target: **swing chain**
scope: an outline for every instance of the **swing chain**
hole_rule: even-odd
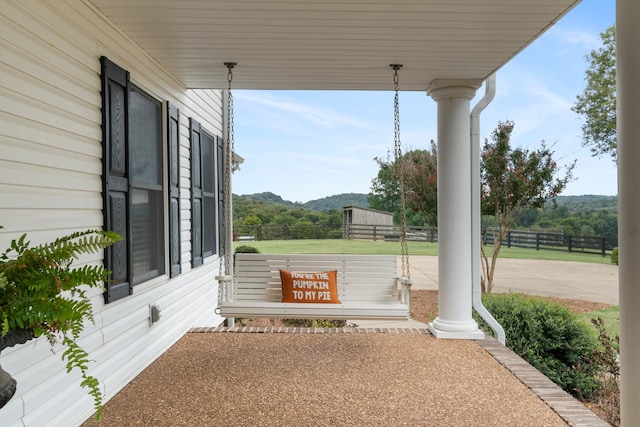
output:
[[[407,227],[405,191],[405,185],[404,181],[405,169],[402,154],[400,131],[399,93],[399,78],[398,71],[402,66],[402,64],[389,64],[394,71],[393,79],[395,95],[394,98],[394,151],[395,163],[397,168],[398,178],[398,187],[400,202],[400,221],[401,267],[402,277],[410,278],[410,269],[408,252],[407,233]]]
[[[233,75],[232,71],[237,63],[233,62],[225,62],[224,65],[228,68],[227,77],[228,84],[227,101],[226,142],[224,145],[224,166],[223,189],[224,198],[223,209],[223,219],[220,225],[221,232],[220,241],[220,254],[219,258],[220,262],[219,273],[223,281],[219,282],[218,293],[218,306],[222,305],[223,297],[223,293],[227,291],[229,277],[232,273],[232,267],[231,263],[232,255],[232,209],[231,176],[233,163],[234,143],[234,112],[232,88]]]
[[[234,153],[234,111],[232,90],[232,82],[233,78],[232,69],[238,64],[234,62],[224,62],[228,69],[228,74],[227,78],[228,82],[228,134],[229,132],[228,138],[230,146],[231,153]],[[229,159],[229,164],[232,164],[232,159]]]

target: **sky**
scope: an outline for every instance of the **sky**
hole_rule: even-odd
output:
[[[393,151],[393,92],[333,91],[261,91],[233,90],[235,151],[245,160],[233,177],[233,193],[242,195],[266,192],[272,192],[291,202],[304,202],[343,193],[368,193],[379,169],[374,157],[386,159]],[[583,92],[585,71],[588,66],[586,55],[601,45],[600,34],[615,22],[615,0],[584,0],[555,25],[497,72],[495,98],[481,114],[480,132],[482,141],[490,136],[499,121],[512,120],[516,124],[512,135],[512,145],[534,150],[544,141],[555,150],[554,158],[561,166],[577,159],[573,182],[569,183],[562,195],[617,195],[616,166],[609,155],[598,158],[592,157],[589,149],[582,146],[582,118],[571,110],[577,95]],[[437,140],[436,103],[423,92],[401,92],[400,99],[401,142],[404,151],[427,148],[430,140]],[[483,86],[471,102],[471,109],[484,94]],[[400,70],[400,90],[403,83]]]

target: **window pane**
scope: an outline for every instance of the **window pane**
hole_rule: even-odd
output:
[[[132,200],[131,211],[131,225],[133,268],[134,284],[164,273],[164,261],[162,255],[164,251],[164,243],[162,219],[162,191],[133,189],[131,193]]]
[[[203,249],[205,257],[212,255],[216,252],[214,251],[215,237],[215,223],[216,217],[215,202],[215,198],[211,196],[203,196],[204,213],[203,211],[204,219],[203,241],[204,245]]]
[[[213,137],[203,131],[202,136],[202,154],[203,162],[202,160],[203,170],[202,172],[203,176],[203,192],[212,193],[215,191],[215,161],[214,157],[215,149],[215,141]]]
[[[216,222],[216,207],[215,200],[216,190],[215,186],[216,168],[215,158],[216,146],[216,141],[213,136],[203,131],[202,136],[202,162],[203,168],[202,172],[203,186],[203,257],[212,256],[215,252],[214,245],[215,247],[216,232],[215,228]]]
[[[162,184],[162,149],[159,144],[162,140],[162,134],[161,103],[138,90],[132,88],[130,94],[129,113],[130,150],[131,154],[130,161],[133,181],[143,182],[151,184]]]

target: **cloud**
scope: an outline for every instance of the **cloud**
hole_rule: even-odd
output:
[[[573,30],[561,28],[555,26],[548,31],[548,35],[555,48],[556,54],[564,55],[565,54],[577,50],[587,52],[598,48],[601,46],[602,42],[598,34],[581,30]]]
[[[280,113],[286,113],[291,121],[293,116],[306,122],[325,128],[336,128],[342,126],[346,126],[358,128],[370,128],[371,124],[366,122],[334,110],[318,107],[311,104],[303,104],[283,96],[277,96],[270,92],[246,91],[236,91],[234,94],[234,100],[238,100],[253,104],[254,107],[258,105],[268,108],[268,114],[272,115]]]
[[[524,135],[534,131],[548,133],[547,137],[542,136],[541,140],[547,138],[555,133],[554,126],[549,124],[562,122],[561,128],[571,127],[576,118],[571,109],[574,101],[575,95],[571,88],[561,87],[555,79],[546,79],[536,71],[528,67],[512,66],[498,73],[496,98],[489,106],[483,118],[487,117],[497,122],[491,124],[492,129],[498,121],[511,120],[515,121],[514,137]]]

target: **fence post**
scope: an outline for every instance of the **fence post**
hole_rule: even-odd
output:
[[[511,231],[508,231],[507,236],[507,247],[510,248],[511,248]],[[495,244],[495,238],[494,240],[494,246]]]
[[[602,237],[602,256],[605,257],[606,255],[606,238],[604,237]]]
[[[540,238],[540,233],[536,233],[536,249],[538,252],[539,248]]]

